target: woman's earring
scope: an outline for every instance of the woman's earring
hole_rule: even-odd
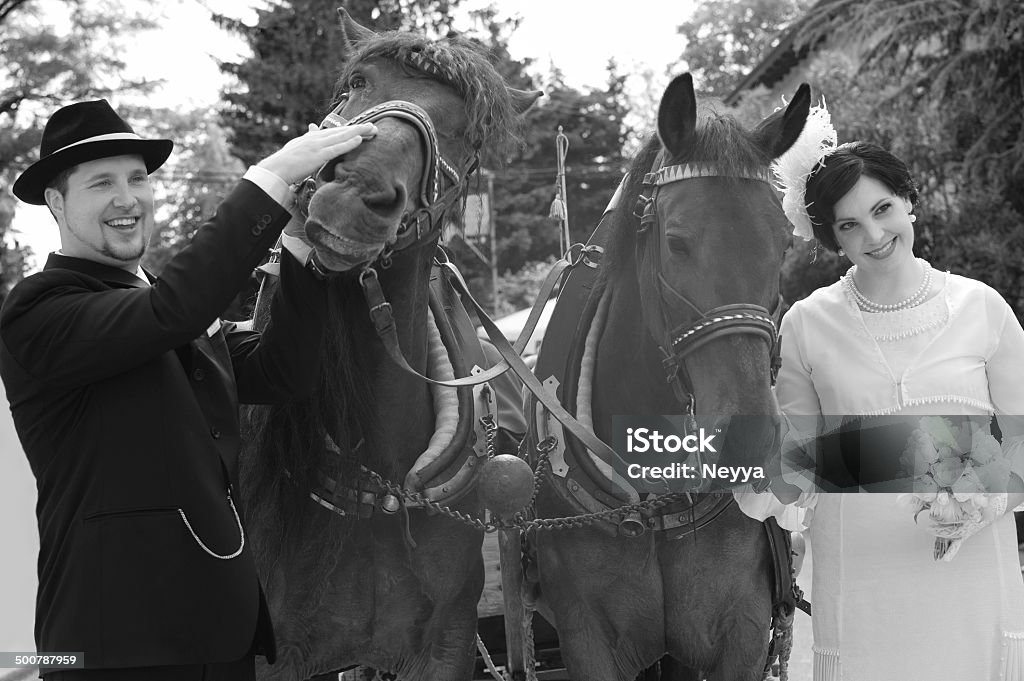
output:
[[[843,257],[846,255],[844,250],[843,249],[839,249],[838,251],[838,255],[842,257]]]
[[[910,214],[909,217],[909,221],[912,223],[916,222],[917,218],[917,216],[913,214]]]

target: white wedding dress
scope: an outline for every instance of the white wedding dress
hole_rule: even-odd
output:
[[[1018,563],[1016,535],[1012,512],[967,539],[951,562],[934,561],[933,539],[915,525],[911,511],[896,502],[896,493],[814,493],[805,476],[791,471],[786,477],[806,490],[796,507],[773,504],[771,495],[737,495],[744,510],[755,517],[775,515],[792,530],[797,512],[805,513],[814,562],[812,593],[814,646],[814,681],[1024,681],[1024,584]],[[946,273],[936,296],[908,311],[862,314],[842,281],[818,291],[792,307],[782,322],[782,365],[776,389],[780,407],[791,415],[860,415],[996,415],[1003,432],[1003,449],[1017,475],[1024,473],[1024,428],[1014,415],[1024,415],[1024,332],[1008,306],[994,290],[976,281]]]

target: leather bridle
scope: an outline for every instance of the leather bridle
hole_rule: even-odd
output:
[[[771,183],[768,169],[740,174],[724,174],[709,164],[686,164],[662,166],[665,154],[663,150],[655,159],[651,171],[644,176],[643,187],[632,214],[639,219],[636,248],[637,273],[641,272],[643,249],[647,249],[651,262],[652,287],[657,293],[658,320],[648,320],[648,327],[664,357],[663,362],[667,380],[684,409],[684,414],[692,417],[696,410],[695,391],[685,363],[686,358],[699,348],[717,339],[738,334],[753,335],[764,340],[769,348],[771,378],[773,385],[778,368],[780,348],[778,330],[783,305],[781,295],[771,311],[758,305],[744,303],[723,305],[704,311],[665,280],[660,267],[660,228],[656,206],[659,190],[666,185],[695,178],[712,177],[730,177]],[[696,318],[669,329],[665,301],[675,299],[696,312]]]
[[[340,113],[348,101],[345,97],[324,119],[319,128],[377,122],[384,118],[397,118],[413,126],[423,143],[425,153],[418,198],[419,207],[404,214],[394,240],[387,244],[375,262],[380,262],[386,267],[392,254],[438,234],[443,226],[443,215],[461,196],[469,177],[479,164],[479,151],[475,148],[472,155],[463,165],[462,170],[443,156],[440,150],[436,129],[425,109],[411,102],[399,100],[386,101],[359,113],[351,119],[344,118]],[[308,205],[313,195],[325,181],[325,171],[333,160],[324,164],[315,175],[304,180],[299,190],[298,209],[303,218],[308,217]]]

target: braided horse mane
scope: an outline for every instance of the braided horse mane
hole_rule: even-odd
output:
[[[312,397],[297,403],[243,408],[244,458],[241,468],[241,486],[250,502],[245,509],[247,525],[261,532],[252,549],[262,575],[271,574],[274,566],[300,554],[316,567],[303,577],[312,587],[308,598],[315,599],[330,586],[328,577],[338,564],[341,546],[357,527],[350,516],[339,517],[309,500],[309,491],[320,486],[320,472],[342,483],[353,484],[363,464],[391,479],[401,480],[402,474],[392,462],[381,461],[372,430],[362,425],[374,423],[374,359],[352,320],[368,320],[367,307],[353,273],[341,276],[330,287],[320,381]],[[511,94],[479,43],[454,35],[433,42],[417,35],[392,31],[356,41],[333,91],[332,109],[344,98],[351,73],[369,59],[392,59],[413,77],[425,77],[452,88],[464,98],[467,127],[464,134],[470,146],[493,164],[505,159],[520,143],[521,116],[515,111]],[[327,447],[327,435],[340,447],[341,455]],[[463,184],[463,202],[469,188],[468,177]]]

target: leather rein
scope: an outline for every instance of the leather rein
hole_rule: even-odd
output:
[[[771,311],[761,306],[745,303],[717,306],[705,311],[666,281],[660,268],[660,227],[656,205],[660,189],[667,185],[691,179],[709,177],[726,177],[755,180],[771,184],[769,171],[765,169],[743,174],[723,174],[710,165],[696,164],[662,165],[665,154],[662,150],[655,159],[651,171],[644,176],[641,192],[633,209],[633,216],[639,219],[635,256],[637,272],[641,272],[642,253],[646,247],[652,262],[651,272],[654,288],[658,293],[658,318],[654,324],[648,323],[649,329],[664,357],[663,363],[667,380],[688,417],[693,417],[696,411],[695,390],[685,364],[686,358],[699,348],[719,338],[736,334],[754,335],[768,343],[772,384],[774,384],[780,361],[780,349],[778,327],[783,309],[781,294]],[[669,329],[665,303],[669,300],[680,301],[698,315],[692,322],[685,322]]]

